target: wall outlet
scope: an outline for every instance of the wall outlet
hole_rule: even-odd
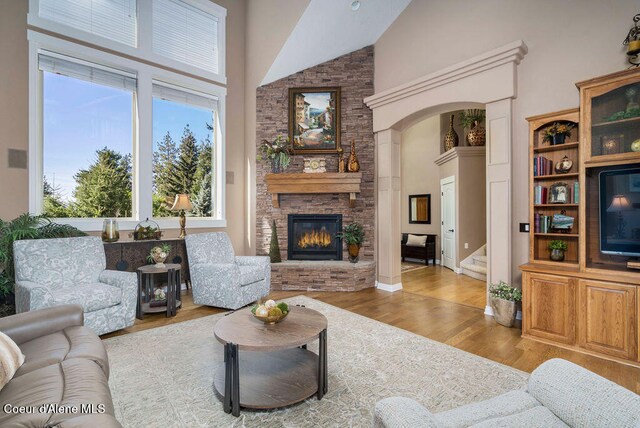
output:
[[[467,249],[469,248],[469,244],[468,243],[464,243],[464,248]]]
[[[530,224],[528,223],[520,223],[519,226],[519,231],[523,233],[529,233],[530,231]]]

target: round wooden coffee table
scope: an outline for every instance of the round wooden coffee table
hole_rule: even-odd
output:
[[[290,306],[290,312],[284,320],[277,324],[267,325],[252,316],[250,308],[245,308],[229,314],[216,323],[214,330],[215,338],[224,345],[224,363],[217,369],[214,379],[214,387],[224,398],[223,404],[224,412],[239,416],[241,407],[260,409],[268,409],[287,406],[303,400],[315,394],[320,401],[327,391],[327,318],[315,310],[298,306]],[[306,350],[308,343],[319,339],[319,354]]]

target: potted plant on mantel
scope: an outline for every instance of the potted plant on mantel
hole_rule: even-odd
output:
[[[357,263],[359,256],[359,251],[363,243],[365,234],[363,226],[360,223],[354,222],[348,225],[344,228],[342,233],[338,233],[337,237],[343,240],[347,245],[349,255],[349,259],[351,263]]]
[[[272,173],[280,173],[287,169],[291,162],[291,157],[294,153],[288,138],[283,137],[282,135],[278,135],[274,141],[269,143],[265,138],[259,148],[259,153],[257,157],[258,162],[264,160],[270,162]]]
[[[553,240],[549,243],[548,247],[550,251],[550,259],[554,261],[564,261],[565,257],[565,253],[567,250],[568,246],[566,242],[561,240]]]
[[[522,299],[522,294],[520,290],[509,285],[503,281],[498,284],[491,284],[489,289],[490,303],[495,321],[499,324],[507,327],[511,327],[514,325],[518,306]]]

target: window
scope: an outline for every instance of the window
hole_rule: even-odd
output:
[[[48,31],[156,64],[225,84],[225,40],[226,10],[209,0],[30,0],[28,23],[31,27]]]
[[[216,97],[208,96],[161,84],[153,84],[153,217],[174,216],[169,210],[177,194],[188,194],[193,207],[191,214],[197,217],[209,217],[216,212],[215,188],[213,182],[215,175],[213,168],[215,164],[214,128],[217,124],[216,117],[218,101]]]
[[[184,1],[178,0],[155,0],[153,4],[153,51],[161,56],[172,59],[210,71],[218,74],[218,18],[214,15],[197,8]]]
[[[42,72],[43,110],[42,148],[43,158],[42,212],[49,217],[76,217],[80,218],[113,217],[132,217],[132,178],[133,116],[135,81],[133,76],[50,54],[39,54],[39,68]]]
[[[175,193],[188,193],[193,206],[189,227],[225,227],[224,190],[224,118],[226,89],[211,82],[210,75],[185,65],[176,68],[182,72],[171,71],[131,54],[132,50],[120,42],[117,50],[107,51],[55,36],[56,31],[73,38],[81,33],[66,32],[66,27],[56,27],[53,35],[40,32],[32,26],[28,31],[30,60],[29,85],[30,136],[29,149],[29,208],[32,213],[42,213],[88,231],[100,231],[103,218],[118,218],[121,230],[131,230],[141,221],[152,217],[164,229],[177,227],[177,213],[170,210]],[[152,18],[137,23],[137,41],[151,49]],[[55,8],[57,3],[46,0],[31,0],[31,5]],[[209,1],[181,0],[201,10]],[[157,4],[147,0],[137,2],[138,9]],[[217,20],[218,41],[225,20]],[[58,13],[73,0],[62,1]],[[174,66],[169,59],[164,65]]]

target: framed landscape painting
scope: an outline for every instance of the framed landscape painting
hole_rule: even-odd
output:
[[[308,154],[335,153],[340,144],[340,87],[326,87],[322,88],[289,88],[289,136],[295,154]]]

